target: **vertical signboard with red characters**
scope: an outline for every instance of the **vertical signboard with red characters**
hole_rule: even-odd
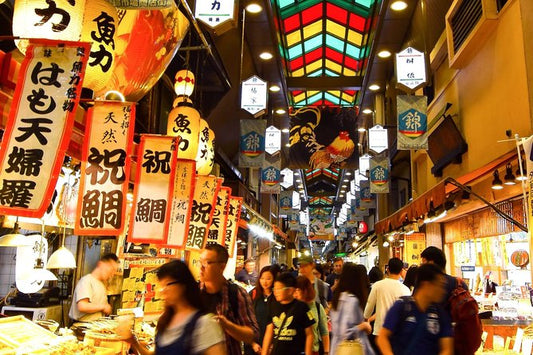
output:
[[[3,137],[0,156],[0,213],[20,216],[41,218],[44,214],[53,194],[67,148],[69,143],[90,48],[88,43],[36,40],[31,42],[21,67],[6,130]]]

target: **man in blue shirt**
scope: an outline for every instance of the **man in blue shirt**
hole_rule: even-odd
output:
[[[387,314],[385,321],[377,339],[377,343],[383,355],[401,355],[405,354],[430,355],[438,354],[442,355],[453,354],[453,332],[450,317],[439,304],[445,295],[445,284],[446,280],[443,271],[435,264],[425,264],[419,267],[413,296],[403,298],[395,303]]]

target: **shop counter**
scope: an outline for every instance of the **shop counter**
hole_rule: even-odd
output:
[[[513,338],[510,343],[510,347],[512,348],[514,342],[514,338],[517,332],[518,327],[523,329],[533,324],[533,321],[529,320],[502,320],[486,319],[482,319],[483,331],[487,333],[487,335],[484,346],[484,350],[492,350],[494,347],[494,336],[499,336],[503,338],[505,344],[508,338]]]

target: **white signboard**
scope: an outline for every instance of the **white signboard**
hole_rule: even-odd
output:
[[[359,168],[360,174],[364,175],[365,177],[367,176],[367,172],[370,168],[370,160],[371,156],[369,154],[365,154],[359,158]],[[366,180],[366,179],[367,178],[363,179]]]
[[[295,191],[292,191],[292,208],[296,210],[299,210],[301,207],[301,201],[299,193]]]
[[[281,147],[281,130],[280,130],[273,126],[269,126],[266,130],[265,141],[265,150],[268,154],[273,155],[280,151]]]
[[[263,113],[266,109],[267,105],[267,82],[254,75],[248,79],[242,82],[241,93],[241,108],[247,111],[253,115],[258,116]]]
[[[281,180],[280,185],[286,189],[287,189],[293,186],[294,182],[294,174],[292,170],[288,168],[284,169],[280,171],[281,176]]]
[[[388,133],[386,129],[379,125],[377,125],[369,129],[369,148],[377,153],[380,153],[388,149]]]
[[[195,18],[203,22],[212,28],[214,28],[228,21],[232,21],[234,19],[235,5],[235,0],[196,0],[195,14]]]
[[[426,73],[425,54],[411,47],[409,47],[396,54],[396,68],[397,82],[411,90],[413,90],[426,83]]]

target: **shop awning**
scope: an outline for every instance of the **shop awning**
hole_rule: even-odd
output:
[[[408,204],[401,208],[393,214],[377,222],[375,226],[375,232],[378,234],[382,234],[387,232],[390,230],[394,230],[402,226],[402,225],[405,220],[412,221],[425,214],[430,210],[430,205],[437,207],[445,202],[446,198],[445,179],[438,183],[438,184],[421,195]]]

